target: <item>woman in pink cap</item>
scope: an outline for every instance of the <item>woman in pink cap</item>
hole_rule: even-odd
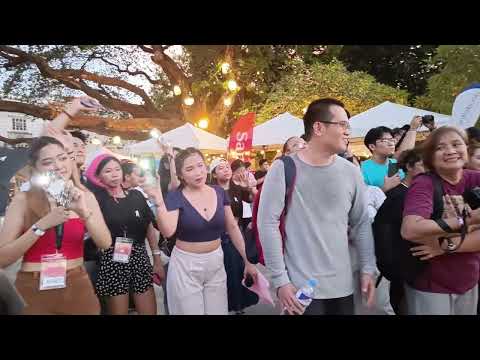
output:
[[[137,314],[156,315],[156,303],[153,285],[153,268],[147,253],[145,240],[148,230],[156,223],[154,215],[142,193],[134,189],[127,190],[122,187],[124,176],[120,161],[112,155],[103,154],[96,157],[86,171],[88,185],[95,195],[112,236],[112,246],[101,254],[98,277],[95,284],[97,295],[106,299],[108,313],[114,315],[128,315],[129,293],[132,289]],[[158,246],[150,245],[153,256],[160,257]]]

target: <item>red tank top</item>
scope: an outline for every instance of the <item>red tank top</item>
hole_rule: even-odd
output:
[[[57,251],[61,253],[66,257],[67,260],[75,259],[83,257],[83,252],[84,246],[83,242],[85,231],[84,221],[79,218],[71,219],[64,223],[64,234],[61,249]],[[37,240],[32,247],[30,247],[24,255],[23,260],[24,262],[41,263],[41,256],[56,253],[56,239],[55,228],[51,228],[46,231],[46,233]]]

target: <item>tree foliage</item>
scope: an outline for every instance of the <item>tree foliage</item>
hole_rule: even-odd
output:
[[[431,60],[436,53],[437,45],[386,45],[382,46],[376,45],[346,45],[340,50],[339,59],[344,62],[348,70],[353,71],[364,71],[372,75],[381,83],[401,89],[407,90],[411,95],[410,99],[425,93],[428,78],[435,73],[437,68]]]
[[[172,45],[140,45],[118,46],[106,45],[92,46],[86,45],[66,46],[62,45],[6,46],[0,48],[0,78],[3,83],[1,91],[0,111],[18,111],[45,118],[51,118],[56,114],[45,104],[54,100],[63,100],[68,96],[86,94],[95,98],[111,111],[111,121],[98,117],[93,119],[85,117],[77,122],[75,126],[93,126],[92,130],[112,132],[121,131],[131,134],[143,131],[145,126],[156,126],[166,131],[187,121],[194,123],[206,115],[210,120],[209,131],[224,134],[237,113],[245,107],[261,107],[273,85],[292,70],[291,64],[294,59],[303,59],[307,64],[328,59],[339,48],[319,45],[219,45],[209,46],[193,45],[183,46],[181,51],[175,53]],[[227,81],[233,79],[239,84],[238,90],[232,91],[227,89]],[[231,64],[231,71],[225,75],[221,71],[221,64],[224,60]],[[183,100],[192,95],[195,100],[192,106],[186,106]],[[180,86],[182,94],[176,97],[172,91],[174,86]],[[227,98],[232,105],[224,105]]]
[[[445,114],[451,114],[453,103],[456,97],[462,89],[474,83],[480,81],[480,45],[443,45],[438,48],[438,53],[432,60],[440,69],[439,73],[431,77],[428,81],[428,85],[427,94],[416,99],[416,106],[428,109],[437,112]]]
[[[385,101],[389,101],[401,104],[407,104],[408,93],[404,90],[396,89],[392,87],[377,83],[373,76],[360,71],[349,72],[341,62],[335,59],[327,64],[317,62],[309,66],[299,59],[294,62],[292,74],[285,75],[275,86],[257,115],[257,122],[260,123],[270,119],[284,112],[288,112],[298,117],[302,117],[304,109],[313,100],[324,97],[333,97],[343,102],[352,115],[365,111]],[[245,112],[251,110],[245,108]]]

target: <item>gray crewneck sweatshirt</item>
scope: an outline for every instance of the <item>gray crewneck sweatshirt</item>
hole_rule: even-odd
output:
[[[282,161],[275,161],[267,175],[262,189],[258,214],[258,229],[266,265],[272,273],[272,283],[277,288],[290,282],[297,288],[303,287],[309,279],[316,279],[318,284],[313,298],[320,299],[328,299],[348,296],[353,293],[353,283],[347,235],[348,225],[350,225],[351,238],[358,252],[361,272],[372,274],[376,271],[376,263],[371,226],[368,215],[366,194],[367,190],[359,168],[337,155],[329,166],[312,166],[300,160],[297,155],[292,155],[296,168],[296,180],[285,224],[286,230],[285,251],[282,255],[279,221],[284,205],[285,189],[284,166]]]

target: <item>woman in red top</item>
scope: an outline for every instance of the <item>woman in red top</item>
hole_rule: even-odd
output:
[[[480,230],[475,230],[480,222],[480,209],[463,211],[465,207],[463,196],[464,192],[480,185],[480,172],[464,169],[468,159],[466,137],[462,130],[452,127],[441,127],[433,132],[422,145],[424,166],[434,175],[438,177],[441,183],[443,192],[443,213],[441,219],[431,219],[434,205],[433,197],[434,189],[432,177],[425,175],[417,176],[413,181],[406,195],[401,232],[403,238],[419,244],[413,251],[424,260],[428,260],[428,264],[412,283],[408,284],[405,292],[409,314],[420,315],[475,315],[477,310],[477,285],[479,281],[480,265]],[[468,232],[462,244],[460,240],[460,232],[468,226]]]
[[[6,213],[4,225],[0,233],[0,267],[8,266],[23,257],[22,265],[15,284],[18,290],[28,304],[23,313],[28,314],[100,314],[99,303],[87,274],[83,266],[83,242],[85,231],[88,231],[98,247],[104,249],[111,245],[111,237],[95,197],[74,180],[70,205],[69,209],[59,206],[39,187],[32,185],[28,192],[20,192],[13,199]],[[30,164],[35,174],[53,171],[67,181],[71,181],[74,163],[67,154],[62,143],[52,137],[39,137],[32,145],[30,151]],[[62,241],[57,241],[55,227],[62,224],[64,228]]]

